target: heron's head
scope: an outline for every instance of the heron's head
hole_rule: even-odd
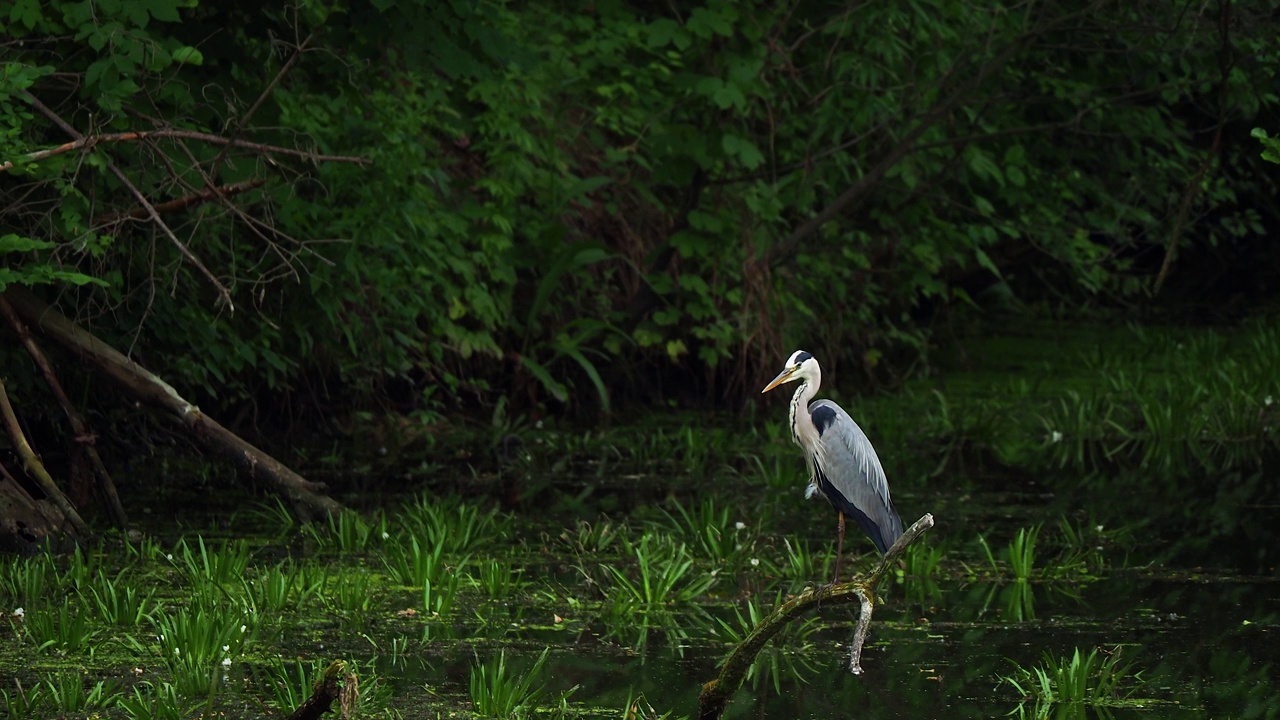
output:
[[[782,371],[760,392],[765,393],[783,384],[811,377],[817,369],[817,362],[810,352],[798,350],[789,357]]]

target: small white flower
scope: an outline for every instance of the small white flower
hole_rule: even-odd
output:
[[[174,654],[176,655],[180,655],[180,649],[177,647],[175,647],[174,650]]]
[[[543,424],[544,424],[542,420],[538,420],[535,424],[536,429],[540,430],[543,428]]]
[[[229,668],[231,666],[232,662],[230,658],[224,658],[222,662],[222,666],[225,668]]]
[[[25,611],[23,607],[18,607],[13,611],[12,615],[16,618],[20,619],[25,616]]]
[[[240,632],[243,633],[246,631],[247,627],[247,626],[242,624],[241,629],[240,627]]]
[[[173,556],[171,553],[166,555],[166,559],[171,562],[174,560]]]
[[[1052,433],[1050,439],[1051,443],[1057,443],[1061,441],[1064,435],[1059,431],[1054,430]]]
[[[1274,403],[1274,399],[1271,395],[1267,395],[1264,399],[1264,403],[1266,406],[1270,406]]]
[[[1095,531],[1099,533],[1103,533],[1104,526],[1100,524],[1095,527]]]
[[[229,645],[224,645],[222,648],[224,653],[230,652],[229,651]]]
[[[381,539],[385,541],[385,540],[389,539],[390,535],[387,531],[383,531],[381,534]]]
[[[711,571],[710,572],[711,577],[713,577],[713,578],[717,576],[720,568],[716,568]]]
[[[743,521],[739,521],[735,523],[735,529],[738,531],[745,529],[746,525]]]
[[[754,567],[758,566],[760,562],[761,561],[757,558],[753,558],[750,560],[750,564]]]

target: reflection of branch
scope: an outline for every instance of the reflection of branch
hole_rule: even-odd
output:
[[[214,190],[208,189],[186,196],[154,205],[155,210],[160,213],[170,213],[184,210],[191,206],[210,201],[218,197],[234,195],[258,188],[266,184],[267,179],[256,179],[250,181],[228,184]],[[95,220],[95,225],[112,225],[130,219],[147,219],[148,215],[146,208],[136,208],[125,213],[107,216]]]
[[[230,311],[234,313],[234,304],[227,289],[175,234],[159,215],[156,209],[118,166],[108,160],[107,167],[113,173],[138,201],[149,217],[164,233],[188,261],[193,265],[212,283],[219,293],[220,301],[226,304]],[[77,141],[87,141],[87,138],[29,92],[23,91],[26,100],[50,120]]]
[[[810,609],[822,604],[839,604],[860,601],[861,610],[850,650],[850,670],[855,674],[861,674],[860,657],[875,602],[874,589],[896,560],[915,539],[934,525],[933,515],[926,514],[913,524],[884,555],[877,566],[865,577],[833,586],[807,590],[778,607],[761,621],[733,651],[722,667],[719,677],[705,684],[699,696],[699,720],[715,720],[721,717],[728,701],[741,684],[757,655],[767,641],[788,623]]]
[[[16,160],[0,163],[0,173],[8,171],[17,163],[32,162],[81,148],[90,148],[99,143],[112,142],[130,142],[151,139],[185,139],[250,150],[264,154],[279,154],[303,158],[316,162],[342,162],[362,165],[371,164],[371,160],[357,156],[341,156],[321,154],[290,148],[229,138],[213,134],[186,130],[167,129],[161,130],[124,132],[92,136],[75,135],[75,140],[56,147],[29,153]]]

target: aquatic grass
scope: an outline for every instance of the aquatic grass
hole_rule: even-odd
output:
[[[598,555],[606,553],[619,544],[619,539],[624,536],[623,528],[608,520],[602,520],[596,522],[578,521],[575,527],[575,531],[566,530],[561,533],[560,538],[574,553]]]
[[[392,580],[402,585],[413,587],[421,587],[431,581],[438,581],[445,571],[445,545],[439,542],[435,543],[420,541],[417,535],[411,535],[408,544],[400,543],[390,543],[380,552],[380,559]]]
[[[255,686],[266,686],[269,690],[267,704],[273,707],[283,716],[296,711],[312,695],[314,682],[321,677],[328,665],[323,659],[306,662],[300,660],[286,661],[278,656],[265,665],[256,667],[252,672]]]
[[[247,515],[257,520],[253,524],[273,537],[278,539],[290,537],[296,534],[300,526],[294,515],[279,497],[273,497],[270,502],[264,501],[259,502],[247,510]],[[311,524],[302,525],[304,529]]]
[[[1025,668],[1015,663],[1012,674],[1000,677],[1001,684],[1009,686],[1022,697],[1023,703],[1034,699],[1039,707],[1057,704],[1079,704],[1097,707],[1123,707],[1136,688],[1125,689],[1124,686],[1140,682],[1142,671],[1134,672],[1131,665],[1123,661],[1121,648],[1117,646],[1109,652],[1101,652],[1097,647],[1083,655],[1077,646],[1070,657],[1056,657],[1045,651],[1041,663],[1031,668]]]
[[[549,701],[543,701],[547,694],[542,676],[549,651],[547,647],[538,657],[530,668],[522,674],[516,675],[507,664],[505,649],[489,661],[474,665],[470,672],[468,686],[473,709],[479,717],[507,720],[532,717],[539,706],[545,704],[560,705],[563,711],[569,696],[575,691],[576,687]]]
[[[60,574],[49,555],[40,555],[32,557],[11,557],[4,565],[0,565],[0,597],[4,598],[5,605],[29,605],[61,591],[62,583]]]
[[[943,563],[945,552],[942,547],[927,542],[922,540],[907,547],[902,557],[903,561],[900,575],[914,580],[935,579],[943,576]]]
[[[191,606],[157,614],[152,627],[157,634],[155,652],[170,671],[172,681],[180,696],[190,699],[212,696],[219,688],[222,679],[235,658],[243,655],[245,646],[255,634],[254,618],[239,607],[228,605],[205,607],[193,602]],[[132,644],[135,650],[146,651],[146,647],[134,637]]]
[[[643,693],[632,695],[633,691],[629,689],[627,698],[622,707],[620,720],[673,720],[673,710],[659,715],[648,701]],[[688,720],[682,716],[681,720]]]
[[[433,616],[444,616],[449,614],[457,595],[459,584],[459,572],[452,572],[447,574],[433,583],[429,580],[423,585],[423,608]]]
[[[118,681],[99,680],[86,691],[81,673],[55,673],[42,681],[48,700],[49,709],[63,714],[90,712],[108,709],[115,706],[123,696]]]
[[[174,563],[185,572],[188,580],[194,587],[210,584],[219,587],[238,586],[252,559],[252,553],[247,542],[243,540],[226,541],[214,547],[205,543],[203,536],[197,536],[194,548],[185,538],[180,539],[176,550]]]
[[[331,578],[319,592],[319,598],[328,611],[335,613],[346,622],[363,622],[378,601],[373,591],[375,586],[372,578],[368,573],[361,571],[348,571]]]
[[[88,646],[99,632],[91,627],[86,612],[82,611],[71,597],[66,597],[56,609],[47,606],[39,608],[26,608],[21,629],[39,652],[51,649],[64,653],[77,651]]]
[[[466,554],[486,547],[496,541],[502,530],[498,513],[492,509],[484,510],[451,498],[441,498],[424,495],[408,505],[391,520],[390,527],[403,527],[405,532],[415,538],[421,538],[423,545],[448,554]]]
[[[689,602],[705,594],[715,584],[715,577],[709,573],[701,573],[694,570],[694,563],[685,544],[673,542],[657,535],[646,534],[638,544],[633,545],[631,550],[639,576],[633,581],[625,571],[613,565],[602,564],[601,568],[612,581],[611,593],[616,593],[643,606],[650,606]]]
[[[24,720],[45,715],[47,710],[51,708],[52,701],[48,696],[43,683],[38,682],[30,688],[24,688],[19,680],[15,677],[13,690],[6,688],[0,688],[0,699],[3,703],[8,720]]]
[[[197,704],[191,701],[184,701],[179,696],[176,686],[167,682],[154,683],[149,680],[132,687],[132,694],[126,694],[118,699],[117,704],[131,720],[185,720],[193,715]]]
[[[1020,528],[1010,542],[1005,552],[1006,559],[1015,579],[1024,582],[1030,579],[1035,569],[1036,555],[1036,545],[1041,528],[1039,524],[1026,528]]]
[[[690,507],[683,503],[674,503],[674,513],[665,509],[661,511],[669,528],[689,545],[699,550],[702,556],[716,563],[727,563],[741,551],[745,524],[731,521],[730,508],[724,505],[718,506],[714,497],[708,497],[696,502]]]
[[[783,541],[785,550],[784,559],[780,572],[790,582],[789,589],[793,592],[797,592],[808,585],[821,582],[821,578],[826,576],[828,564],[825,555],[821,558],[812,550],[808,542],[800,539],[784,538]]]
[[[154,599],[155,589],[151,588],[144,591],[135,578],[130,577],[126,578],[127,571],[122,570],[113,578],[100,569],[91,584],[79,590],[80,597],[94,610],[98,618],[111,625],[122,626],[136,626],[150,620],[156,607]]]
[[[321,550],[346,554],[369,552],[390,537],[388,519],[379,513],[371,523],[355,511],[328,514],[323,523],[311,523],[303,526],[303,534]]]
[[[471,576],[475,585],[491,599],[504,599],[510,596],[513,590],[520,585],[521,572],[513,569],[510,563],[496,558],[490,558],[473,564],[474,572]]]
[[[135,564],[155,562],[165,557],[166,553],[160,546],[157,541],[150,536],[142,536],[136,543],[126,535],[123,545],[126,557]]]
[[[290,560],[285,560],[266,570],[258,573],[252,580],[243,580],[247,596],[256,611],[276,613],[287,611],[295,611],[313,597],[318,597],[326,582],[323,572],[318,566],[299,565]]]

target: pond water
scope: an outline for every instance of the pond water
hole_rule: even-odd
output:
[[[147,538],[139,543],[112,537],[82,555],[0,559],[0,610],[25,609],[0,626],[0,717],[188,717],[213,711],[236,717],[292,708],[320,666],[344,658],[364,689],[360,717],[501,717],[696,718],[698,694],[738,639],[780,601],[830,577],[836,515],[821,501],[804,501],[804,465],[787,436],[783,400],[736,415],[654,417],[600,431],[495,416],[492,427],[453,442],[404,441],[387,453],[337,450],[303,470],[337,487],[340,500],[362,510],[326,527],[298,527],[270,502],[250,511],[217,471],[203,473],[205,484],[167,484],[160,494],[138,482],[121,483]],[[1242,336],[1159,334],[1114,351],[1108,338],[1070,341],[1101,358],[1092,364],[1069,361],[1043,335],[990,349],[962,371],[941,372],[889,396],[843,401],[877,443],[905,523],[930,512],[936,520],[881,585],[860,676],[847,671],[856,605],[826,605],[790,625],[768,644],[726,710],[726,718],[1280,717],[1280,599],[1276,424],[1280,392],[1267,332],[1256,328]],[[1203,373],[1151,360],[1182,341],[1235,388],[1194,422],[1179,414],[1165,425],[1153,411],[1193,392],[1169,383]],[[876,559],[871,543],[851,528],[843,572],[865,572]],[[58,690],[75,678],[86,696],[103,680],[100,707],[67,707]],[[129,588],[141,595],[132,620],[112,615],[103,598]]]

